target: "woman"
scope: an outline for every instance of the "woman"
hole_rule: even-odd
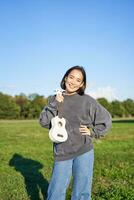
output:
[[[65,200],[66,191],[70,182],[71,177],[73,176],[73,182],[72,195],[71,200],[91,200],[91,193],[93,173],[94,155],[93,145],[92,138],[98,138],[104,135],[111,125],[111,117],[107,110],[102,106],[94,99],[90,96],[84,93],[86,86],[86,74],[84,68],[79,66],[74,66],[67,70],[61,81],[61,88],[65,91],[62,93],[58,93],[51,98],[49,103],[40,114],[40,123],[43,127],[50,128],[51,126],[51,119],[56,116],[58,111],[62,113],[62,117],[66,120],[66,128],[68,135],[68,139],[64,142],[58,143],[54,143],[54,163],[52,175],[48,190],[47,200]],[[59,105],[61,105],[63,109],[59,109]]]

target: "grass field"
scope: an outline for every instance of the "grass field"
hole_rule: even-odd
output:
[[[0,121],[0,200],[45,200],[46,192],[51,174],[53,161],[52,148],[52,144],[48,137],[48,130],[41,128],[37,121],[33,120],[25,121],[20,121],[14,120],[12,121]],[[106,136],[106,137],[100,140],[94,140],[95,156],[94,176],[93,181],[92,200],[134,200],[134,121],[120,120],[113,122],[112,128]],[[69,200],[71,195],[71,182],[67,192],[67,196],[66,200]]]

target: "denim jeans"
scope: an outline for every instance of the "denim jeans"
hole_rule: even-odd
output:
[[[72,175],[73,177],[73,182],[72,195],[71,200],[90,200],[91,198],[91,194],[92,182],[93,174],[94,154],[94,150],[92,150],[79,156],[73,159],[62,161],[56,161],[54,164],[51,180],[49,185],[48,192],[47,200],[65,200],[66,195],[66,191],[69,185]]]

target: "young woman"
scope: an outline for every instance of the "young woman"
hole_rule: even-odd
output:
[[[84,68],[79,66],[75,66],[67,70],[61,82],[61,88],[65,91],[61,94],[59,93],[51,98],[49,103],[40,114],[40,123],[43,127],[50,128],[51,126],[51,119],[57,115],[59,102],[62,104],[62,115],[66,121],[66,128],[68,135],[68,139],[64,142],[58,143],[54,143],[54,163],[52,175],[48,190],[47,200],[65,200],[66,191],[70,182],[71,177],[73,176],[73,182],[72,195],[71,200],[90,200],[91,198],[92,179],[93,175],[94,154],[92,138],[98,138],[105,135],[103,134],[110,128],[111,124],[111,117],[107,110],[102,106],[94,99],[90,96],[84,93],[86,86],[86,74]]]

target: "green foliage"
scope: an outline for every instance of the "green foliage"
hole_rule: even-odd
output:
[[[7,121],[0,121],[0,200],[46,200],[46,193],[52,170],[53,161],[52,148],[52,144],[48,136],[48,130],[41,127],[37,120],[17,120]],[[134,120],[126,121],[120,120],[118,121],[113,121],[113,125],[106,137],[99,140],[94,140],[95,157],[94,173],[92,195],[92,200],[134,200],[134,174],[133,167],[134,159],[133,155],[134,151],[133,143],[134,139]],[[69,200],[71,195],[71,183],[68,189],[66,200]]]
[[[128,99],[124,101],[123,100],[123,105],[125,109],[126,113],[126,115],[130,116],[128,115],[133,116],[134,116],[134,103],[132,99]]]
[[[30,102],[24,94],[20,94],[22,95],[16,95],[14,98],[16,103],[20,108],[20,118],[23,119],[27,119],[29,114],[29,110]]]
[[[111,113],[112,111],[112,105],[104,98],[98,98],[97,101],[103,106]]]
[[[118,101],[116,100],[111,103],[112,107],[112,117],[123,117],[124,113],[125,113],[125,109],[121,103]]]
[[[38,118],[40,113],[45,105],[47,104],[47,100],[45,97],[37,95],[38,94],[32,94],[28,97],[22,93],[19,95],[14,96],[16,97],[11,97],[11,96],[0,93],[0,119],[31,119]]]
[[[39,116],[42,110],[47,104],[50,97],[49,95],[46,99],[44,96],[39,95],[36,93],[31,94],[27,96],[23,93],[14,97],[0,93],[0,119],[34,119],[39,118]],[[134,102],[132,99],[128,99],[125,101],[121,102],[116,100],[111,102],[108,102],[107,99],[103,98],[98,98],[97,101],[103,106],[111,113],[112,117],[133,117],[134,115]]]
[[[29,111],[29,115],[33,116],[30,118],[38,118],[42,110],[47,103],[47,98],[46,100],[43,96],[39,96],[39,95],[35,97],[31,103]]]
[[[2,94],[1,92],[0,94],[0,118],[3,119],[14,119],[19,118],[20,112],[20,107],[16,104],[14,100],[11,96]]]

